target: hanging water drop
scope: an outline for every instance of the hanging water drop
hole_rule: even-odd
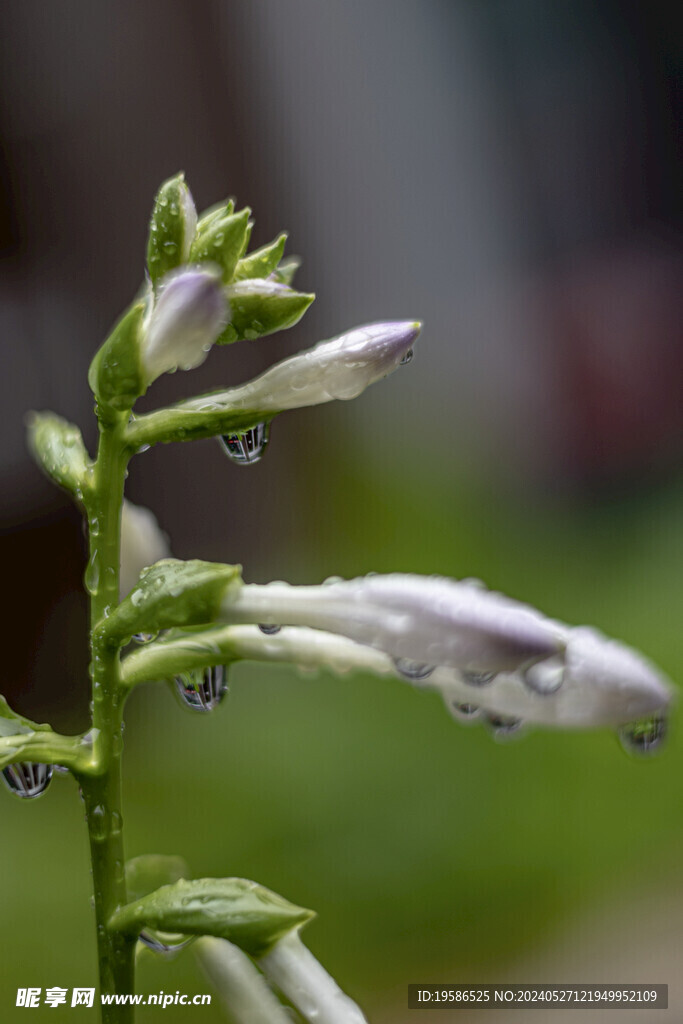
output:
[[[394,665],[398,673],[410,682],[420,682],[426,680],[433,673],[435,666],[430,665],[410,660],[410,659],[399,657],[393,659]]]
[[[184,706],[200,712],[210,712],[222,701],[228,690],[227,681],[227,668],[222,665],[218,665],[182,673],[175,677],[175,686],[178,694]]]
[[[221,445],[228,456],[235,464],[243,465],[256,463],[260,460],[264,453],[269,441],[269,423],[263,422],[241,433],[221,435],[219,439]]]
[[[175,954],[187,946],[193,940],[190,938],[185,938],[146,931],[141,931],[138,937],[141,942],[151,950],[156,953],[168,955]]]
[[[559,658],[552,658],[529,666],[523,671],[522,678],[526,686],[535,693],[542,695],[552,695],[561,687],[564,680],[565,666]]]
[[[266,635],[274,635],[280,632],[282,628],[281,626],[276,624],[261,623],[257,625],[261,632]]]
[[[464,703],[452,702],[450,708],[454,716],[461,719],[471,720],[479,715],[480,709],[478,706],[470,703]]]
[[[621,727],[618,732],[619,739],[626,752],[641,756],[655,754],[666,737],[668,728],[666,719],[658,714],[647,719]]]
[[[408,349],[408,350],[400,361],[399,365],[403,366],[409,364],[412,360],[414,356],[414,352],[412,348]]]
[[[502,739],[517,733],[521,729],[523,722],[519,719],[490,713],[485,715],[484,720],[486,724],[493,734],[495,738]]]
[[[52,778],[53,769],[51,765],[28,762],[23,762],[8,765],[1,771],[6,785],[13,794],[23,799],[33,799],[45,792]]]
[[[490,672],[463,672],[462,674],[465,682],[469,685],[476,687],[481,687],[490,684],[495,678],[496,673]]]
[[[132,640],[139,644],[145,644],[149,643],[153,641],[158,637],[159,633],[149,632],[140,632],[133,635]]]

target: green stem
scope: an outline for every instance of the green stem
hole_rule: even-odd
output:
[[[122,709],[123,701],[117,646],[93,638],[93,627],[116,607],[119,597],[120,519],[128,452],[123,437],[127,414],[116,414],[107,420],[101,419],[98,457],[93,469],[93,485],[88,502],[88,519],[90,535],[90,557],[86,574],[86,585],[90,594],[93,752],[94,775],[79,777],[85,803],[91,854],[101,993],[133,993],[135,941],[108,928],[109,919],[116,909],[127,902],[124,869],[121,798]],[[102,1007],[102,1024],[131,1024],[135,1008],[122,1005]]]

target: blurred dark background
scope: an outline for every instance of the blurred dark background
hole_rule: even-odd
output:
[[[23,417],[28,409],[50,408],[80,424],[91,448],[96,435],[86,374],[94,350],[141,282],[149,208],[160,181],[184,168],[199,210],[230,194],[255,211],[254,246],[288,228],[289,250],[305,260],[296,283],[319,297],[303,321],[286,334],[214,352],[200,370],[159,381],[145,401],[147,407],[251,377],[283,356],[367,320],[420,317],[426,325],[412,365],[352,403],[299,411],[277,420],[266,459],[247,469],[229,464],[214,441],[154,449],[132,463],[128,495],[155,510],[177,556],[241,561],[248,579],[310,581],[376,569],[475,575],[568,621],[589,621],[641,647],[675,677],[683,667],[680,624],[683,607],[683,349],[681,334],[681,36],[679,6],[656,2],[504,0],[342,0],[62,1],[23,0],[0,9],[0,213],[3,430],[0,443],[6,694],[18,709],[70,731],[85,727],[88,701],[84,545],[78,513],[39,473],[25,451]],[[663,981],[680,945],[683,820],[680,738],[653,764],[632,764],[608,736],[535,735],[502,749],[477,730],[460,730],[430,698],[386,681],[311,679],[245,670],[236,673],[230,703],[209,724],[180,716],[164,691],[135,694],[128,719],[129,853],[157,850],[186,854],[199,873],[246,873],[321,913],[310,943],[381,1022],[403,1020],[408,981],[553,979]],[[80,984],[93,975],[85,842],[72,785],[59,781],[35,808],[2,801],[3,927],[16,936],[5,959],[0,1002],[11,1007],[18,984]],[[142,987],[203,991],[188,954],[174,965],[143,965]]]

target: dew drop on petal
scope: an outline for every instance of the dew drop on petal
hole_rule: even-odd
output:
[[[495,738],[503,739],[516,733],[521,729],[523,723],[521,719],[497,715],[488,713],[484,716],[484,720],[487,726],[491,731]]]
[[[419,682],[427,679],[433,672],[435,666],[418,662],[405,658],[400,657],[393,659],[394,665],[398,673],[406,679],[412,682]]]
[[[214,710],[223,699],[228,692],[227,679],[227,668],[221,665],[183,672],[174,678],[177,692],[184,706],[194,711],[207,712]]]
[[[522,672],[522,680],[528,688],[539,695],[552,695],[561,687],[564,680],[565,667],[560,659],[554,658],[531,665]]]
[[[646,756],[656,753],[665,739],[668,728],[666,719],[659,714],[646,719],[621,727],[618,732],[619,739],[626,752],[641,756]]]
[[[495,678],[496,673],[490,672],[462,672],[463,678],[466,683],[474,687],[481,687],[490,684]]]
[[[399,365],[403,366],[409,364],[412,360],[414,356],[414,352],[412,348],[408,349],[408,350],[400,361]]]
[[[261,632],[266,635],[274,635],[280,632],[282,628],[280,625],[274,624],[261,623],[257,625]]]
[[[471,721],[480,715],[480,709],[476,704],[467,703],[451,702],[449,706],[452,715],[457,719]]]
[[[45,792],[51,780],[53,771],[52,765],[28,762],[21,762],[6,766],[2,771],[2,776],[9,790],[15,795],[23,799],[33,799]]]
[[[269,441],[269,423],[263,422],[241,433],[221,435],[219,439],[221,445],[232,462],[239,465],[252,464],[258,462],[264,453]]]

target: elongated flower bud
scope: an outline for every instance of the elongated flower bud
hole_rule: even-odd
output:
[[[556,627],[533,609],[503,596],[448,579],[397,574],[378,575],[311,587],[274,583],[266,586],[248,585],[226,594],[222,612],[229,622],[274,622],[291,625],[307,625],[345,636],[383,651],[396,659],[405,659],[429,666],[446,666],[469,672],[498,672],[516,668],[524,663],[562,653],[563,640]]]
[[[178,369],[191,369],[201,364],[227,321],[228,309],[219,275],[208,269],[188,268],[167,277],[162,285],[147,326],[142,344],[141,361],[144,378],[148,385],[163,373]]]
[[[137,583],[143,568],[170,556],[168,537],[161,529],[152,511],[124,499],[122,508],[121,535],[120,596],[125,596]]]
[[[226,642],[235,657],[252,657],[386,672],[391,669],[413,684],[437,690],[456,717],[470,716],[477,711],[506,723],[521,721],[562,728],[587,728],[607,725],[618,726],[667,711],[674,693],[668,680],[642,655],[588,627],[571,627],[547,618],[527,606],[470,583],[412,576],[388,575],[333,583],[319,587],[293,587],[283,583],[233,589],[223,599],[222,614],[227,621],[288,624],[314,628],[283,630],[273,640],[253,633],[233,633]]]

